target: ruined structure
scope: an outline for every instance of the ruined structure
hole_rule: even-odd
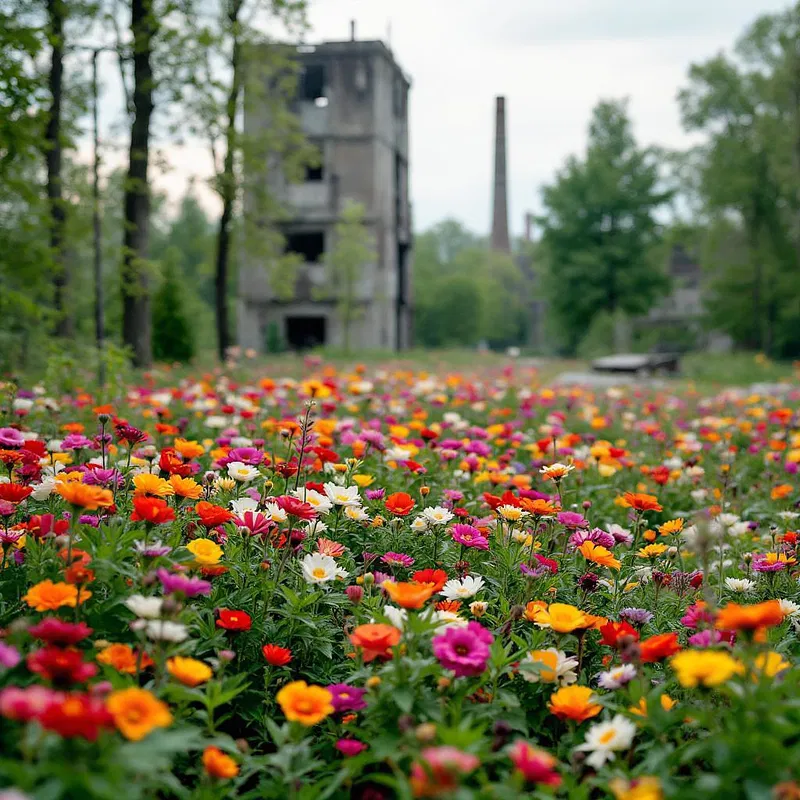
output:
[[[336,287],[325,286],[325,261],[343,205],[350,199],[364,205],[366,226],[372,235],[378,261],[365,267],[359,289],[360,313],[351,330],[351,346],[360,349],[403,349],[411,344],[411,255],[412,229],[409,190],[408,107],[409,82],[386,45],[379,41],[357,41],[353,24],[351,40],[296,47],[301,73],[294,107],[306,136],[320,151],[320,164],[307,170],[303,184],[272,186],[291,211],[291,219],[282,226],[287,250],[302,257],[293,298],[282,302],[270,288],[267,269],[245,258],[239,274],[238,337],[240,346],[263,351],[269,338],[277,336],[290,348],[299,349],[322,345],[341,346],[342,333],[336,310]],[[249,137],[268,124],[264,110],[246,98],[244,128]],[[263,179],[273,181],[265,163]]]

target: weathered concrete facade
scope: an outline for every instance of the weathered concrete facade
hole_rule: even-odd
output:
[[[335,299],[320,301],[315,288],[325,285],[325,254],[332,244],[333,232],[345,201],[359,201],[365,208],[365,222],[373,237],[378,260],[365,269],[359,293],[363,311],[351,330],[351,346],[360,349],[402,349],[411,345],[411,259],[412,229],[409,189],[408,102],[410,83],[383,42],[350,40],[296,48],[302,66],[295,108],[306,136],[321,151],[321,166],[308,170],[304,184],[274,186],[292,212],[291,220],[281,227],[289,250],[303,257],[292,301],[281,302],[270,289],[268,274],[260,264],[243,263],[239,276],[238,335],[240,346],[264,351],[272,327],[289,347],[298,348],[324,344],[335,347],[342,345],[342,332],[337,316]],[[266,123],[263,112],[246,101],[244,126],[247,135],[254,135]]]

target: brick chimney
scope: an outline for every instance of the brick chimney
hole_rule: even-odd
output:
[[[491,236],[491,250],[510,253],[510,244],[508,218],[507,176],[506,139],[506,114],[505,97],[499,96],[496,99],[495,142],[495,157],[493,191],[493,212]]]

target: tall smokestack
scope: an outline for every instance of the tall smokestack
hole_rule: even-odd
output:
[[[495,160],[493,190],[493,216],[491,236],[491,250],[510,253],[510,244],[508,220],[507,177],[506,142],[506,126],[505,97],[499,96],[496,99],[495,148]]]

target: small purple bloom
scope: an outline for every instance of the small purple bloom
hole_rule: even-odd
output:
[[[570,548],[577,549],[586,541],[590,541],[597,545],[602,546],[610,550],[615,546],[616,541],[611,534],[599,528],[594,528],[590,531],[584,530],[577,531],[570,535],[569,540]]]
[[[164,594],[180,593],[189,598],[199,595],[210,595],[212,587],[211,583],[202,579],[181,574],[170,573],[165,568],[161,568],[155,573],[162,584]]]
[[[388,552],[382,556],[380,560],[384,563],[391,566],[411,567],[414,563],[414,558],[406,554],[393,552]]]
[[[159,540],[149,544],[143,541],[136,541],[134,544],[134,549],[141,555],[145,557],[154,558],[165,556],[171,552],[173,548],[171,546],[165,545]]]
[[[386,490],[382,488],[373,490],[368,489],[365,491],[365,495],[368,500],[378,500],[383,499]]]
[[[625,621],[632,625],[641,627],[649,623],[654,618],[654,614],[646,609],[634,608],[624,608],[619,613],[620,619]]]
[[[524,563],[520,564],[520,570],[523,575],[529,578],[539,578],[549,573],[550,571],[547,566],[540,564],[534,567],[531,567]]]
[[[576,512],[562,511],[557,514],[557,519],[558,523],[569,529],[588,528],[589,522],[582,515]]]
[[[332,694],[332,698],[331,702],[336,712],[360,711],[368,706],[363,696],[368,692],[365,688],[358,688],[342,683],[329,685],[325,688]]]
[[[20,448],[24,445],[25,439],[24,435],[19,431],[13,428],[6,427],[4,428],[0,428],[0,446],[7,448]]]
[[[12,646],[0,641],[0,666],[9,669],[13,668],[19,664],[21,657],[18,651]]]

